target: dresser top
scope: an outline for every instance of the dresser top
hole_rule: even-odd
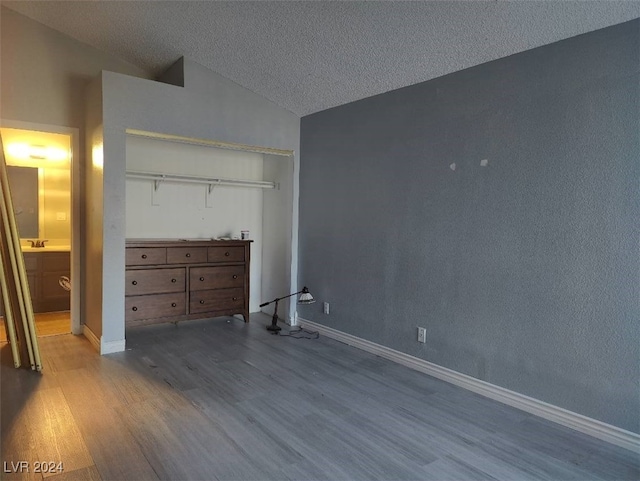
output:
[[[126,239],[126,247],[192,247],[227,246],[243,246],[249,243],[253,242],[253,240],[227,240],[205,239]]]

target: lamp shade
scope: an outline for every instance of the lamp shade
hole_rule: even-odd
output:
[[[307,287],[305,285],[302,290],[298,302],[300,304],[310,304],[315,302],[315,300],[311,294],[310,293]]]

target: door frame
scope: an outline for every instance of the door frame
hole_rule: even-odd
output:
[[[71,332],[75,335],[83,334],[83,327],[81,323],[81,287],[82,283],[81,254],[82,247],[81,242],[81,218],[80,214],[81,198],[81,178],[79,136],[79,129],[77,128],[59,126],[32,122],[0,119],[0,127],[43,132],[58,134],[69,135],[71,139],[71,156],[70,160],[71,188],[71,226],[70,257],[71,263],[70,270],[72,282],[71,284],[70,301]]]

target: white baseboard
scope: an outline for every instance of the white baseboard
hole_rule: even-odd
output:
[[[100,354],[103,355],[119,352],[125,351],[126,343],[125,339],[114,341],[105,341],[101,337],[101,345]]]
[[[640,435],[545,402],[492,384],[435,364],[375,343],[299,317],[299,324],[305,328],[315,330],[328,337],[387,359],[487,397],[597,438],[640,454]]]
[[[82,326],[82,333],[89,341],[99,354],[100,352],[100,341],[98,338],[89,327],[86,324]]]
[[[124,351],[126,342],[125,340],[111,341],[105,341],[101,338],[99,339],[88,326],[84,325],[83,328],[83,334],[89,341],[99,353],[101,355]]]

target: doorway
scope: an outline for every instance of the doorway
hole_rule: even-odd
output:
[[[74,154],[78,152],[78,133],[75,129],[22,122],[0,121],[0,130],[4,146],[12,198],[29,285],[38,337],[81,332],[79,305],[79,283],[72,280],[80,279],[79,250],[79,203],[78,199],[79,167]],[[6,342],[4,329],[1,330],[0,342]]]

